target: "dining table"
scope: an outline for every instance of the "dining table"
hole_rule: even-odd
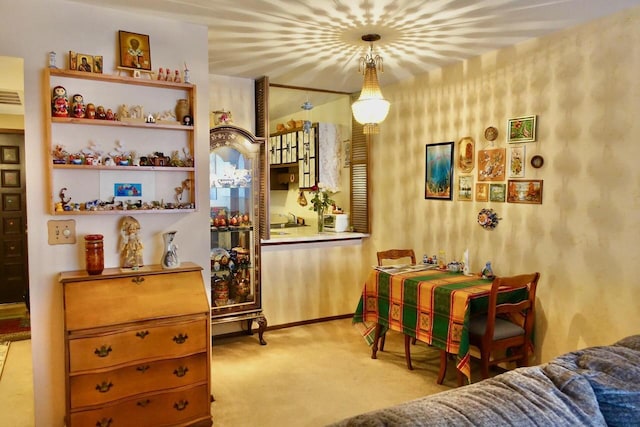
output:
[[[477,274],[466,275],[461,272],[454,272],[428,265],[418,265],[374,267],[368,275],[352,322],[361,326],[363,335],[367,343],[372,346],[372,358],[376,358],[378,347],[378,338],[389,329],[400,332],[436,348],[456,356],[456,368],[469,381],[471,376],[470,361],[470,348],[468,330],[469,320],[472,315],[482,314],[488,312],[488,303],[492,280]],[[518,302],[527,298],[528,291],[524,288],[513,289],[509,288],[498,291],[498,302]]]

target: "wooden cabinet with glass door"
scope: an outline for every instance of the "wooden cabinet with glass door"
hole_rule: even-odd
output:
[[[259,220],[261,211],[260,200],[261,179],[264,160],[264,138],[256,137],[244,129],[231,125],[216,126],[210,130],[210,152],[209,157],[210,183],[211,289],[211,325],[232,322],[246,322],[247,333],[252,334],[252,323],[257,322],[260,345],[266,344],[263,337],[267,322],[262,310],[261,289]]]

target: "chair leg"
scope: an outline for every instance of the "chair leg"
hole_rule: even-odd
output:
[[[487,379],[489,376],[489,366],[490,352],[481,352],[481,374],[483,379]]]
[[[389,331],[387,331],[383,334],[382,335],[380,341],[380,348],[379,346],[380,351],[384,351],[384,347],[386,339],[386,333]]]
[[[447,367],[448,353],[444,350],[440,350],[440,366],[438,375],[437,380],[437,384],[442,384],[446,373]]]
[[[416,345],[417,341],[417,338],[413,337],[412,342],[413,345]]]
[[[378,323],[376,326],[373,344],[372,345],[372,353],[371,358],[373,359],[377,359],[378,344],[380,340],[381,332],[381,325]]]
[[[404,338],[405,346],[405,357],[407,366],[409,370],[413,370],[412,363],[411,364],[410,345],[411,338],[410,336],[405,334]]]

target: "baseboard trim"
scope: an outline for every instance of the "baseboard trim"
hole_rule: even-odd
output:
[[[332,316],[289,323],[271,326],[266,327],[266,332],[281,329],[318,323],[329,321],[336,320],[351,318],[354,314],[352,313],[347,314]],[[248,335],[250,333],[247,331],[236,331],[238,332],[233,332],[216,335],[213,336],[217,339],[221,339]]]

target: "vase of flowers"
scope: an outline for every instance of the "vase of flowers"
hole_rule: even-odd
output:
[[[312,199],[310,200],[311,204],[310,210],[316,211],[318,216],[318,232],[322,232],[324,227],[324,222],[323,217],[329,206],[334,206],[335,204],[334,200],[331,199],[331,194],[335,193],[329,189],[324,187],[323,183],[319,183],[311,188]]]

